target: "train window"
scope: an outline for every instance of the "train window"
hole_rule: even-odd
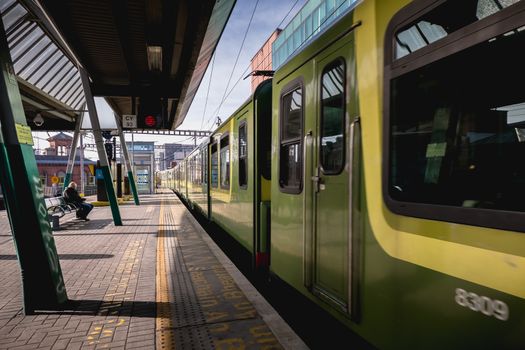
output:
[[[481,20],[502,10],[522,0],[471,0],[469,1],[447,1],[428,12],[407,26],[398,31],[394,36],[395,52],[395,57],[400,58],[431,44],[472,23]]]
[[[221,188],[226,189],[230,189],[230,156],[229,139],[229,135],[226,135],[221,138],[220,143],[220,183]]]
[[[385,185],[387,203],[393,211],[408,215],[492,227],[524,231],[523,216],[525,208],[525,164],[522,160],[525,155],[525,97],[520,89],[516,89],[525,79],[523,65],[525,54],[521,49],[525,44],[525,20],[519,11],[508,12],[506,20],[489,22],[473,35],[468,35],[450,42],[450,51],[436,50],[423,65],[416,60],[407,62],[403,69],[393,68],[390,74],[391,78],[386,83],[389,109],[386,115],[387,132],[385,143],[386,164]],[[499,1],[508,5],[512,1]]]
[[[246,121],[242,121],[239,125],[239,146],[238,144],[239,152],[239,187],[243,189],[247,189],[248,177],[248,172],[247,155],[248,157],[247,148],[248,147],[247,140],[247,125]]]
[[[279,183],[282,191],[290,193],[300,193],[302,189],[302,140],[303,116],[302,107],[303,103],[302,96],[302,87],[298,87],[282,96],[281,101],[281,122],[280,145],[280,160]]]
[[[213,143],[211,146],[211,186],[215,188],[219,187],[218,186],[218,160],[217,143]]]
[[[202,162],[202,180],[205,185],[209,184],[208,183],[208,159],[207,148],[203,148],[202,150],[201,148]]]
[[[322,82],[321,87],[321,145],[320,156],[323,173],[328,174],[338,174],[343,170],[345,163],[345,136],[345,99],[344,95],[345,89],[345,63],[341,58],[325,67],[321,78]]]

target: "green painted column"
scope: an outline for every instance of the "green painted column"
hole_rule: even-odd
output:
[[[83,116],[82,112],[77,118],[75,131],[74,133],[67,165],[66,176],[65,174],[63,189],[65,190],[68,186],[71,180],[75,162],[77,145],[79,141]]]
[[[132,192],[134,197],[134,201],[136,205],[140,205],[136,183],[134,179],[133,173],[132,171],[128,171],[128,178],[131,189]]]
[[[101,170],[103,174],[105,186],[112,213],[114,224],[117,226],[122,226],[122,222],[112,179],[106,152],[105,153],[104,142],[102,137],[100,124],[98,116],[87,73],[84,68],[79,67],[79,71],[81,78],[91,123],[100,164]]]
[[[68,301],[55,243],[50,225],[48,221],[43,191],[32,146],[33,142],[30,128],[27,125],[17,81],[14,72],[10,56],[4,28],[0,20],[0,120],[2,137],[0,141],[0,174],[14,242],[21,270],[22,280],[24,311],[27,315],[37,310],[58,309]]]
[[[115,118],[118,130],[121,146],[121,150],[124,157],[126,166],[128,173],[128,178],[131,189],[134,199],[135,205],[140,205],[137,189],[133,174],[133,168],[131,163],[129,154],[126,143],[124,134],[122,128],[122,124],[120,119],[115,113]]]

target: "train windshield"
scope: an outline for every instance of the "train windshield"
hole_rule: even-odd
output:
[[[389,186],[388,191],[393,200],[473,208],[481,208],[523,212],[525,208],[525,124],[525,96],[524,92],[525,72],[525,29],[523,21],[512,30],[452,55],[441,59],[393,79],[391,83]],[[504,5],[512,1],[498,1]]]

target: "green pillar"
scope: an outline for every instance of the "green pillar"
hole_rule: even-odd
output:
[[[129,154],[125,140],[125,137],[123,132],[120,118],[115,114],[115,118],[118,130],[121,146],[121,150],[124,157],[126,166],[128,173],[128,178],[131,189],[134,199],[135,205],[140,205],[137,189],[133,174],[133,168],[131,163]]]
[[[10,56],[4,28],[0,20],[0,122],[1,126],[0,151],[0,174],[15,246],[22,275],[23,298],[25,314],[31,314],[36,310],[46,310],[59,308],[67,302],[67,295],[51,228],[48,220],[43,191],[32,146],[33,142],[30,128],[27,125],[17,81],[14,72]]]
[[[75,131],[74,133],[69,156],[68,161],[66,173],[64,180],[64,190],[67,188],[71,180],[75,162],[76,152],[77,145],[80,137],[82,121],[83,117],[83,111],[77,118]],[[83,171],[83,169],[80,170]]]
[[[112,213],[114,224],[117,226],[122,226],[122,222],[112,179],[106,152],[105,153],[104,143],[101,132],[100,124],[98,116],[87,73],[83,67],[78,67],[82,82],[89,114],[100,164],[101,170],[103,174],[105,186]]]

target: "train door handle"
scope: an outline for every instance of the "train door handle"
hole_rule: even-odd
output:
[[[325,190],[325,185],[322,177],[318,176],[312,176],[311,179],[314,185],[314,191],[317,192],[322,191],[320,190]]]

